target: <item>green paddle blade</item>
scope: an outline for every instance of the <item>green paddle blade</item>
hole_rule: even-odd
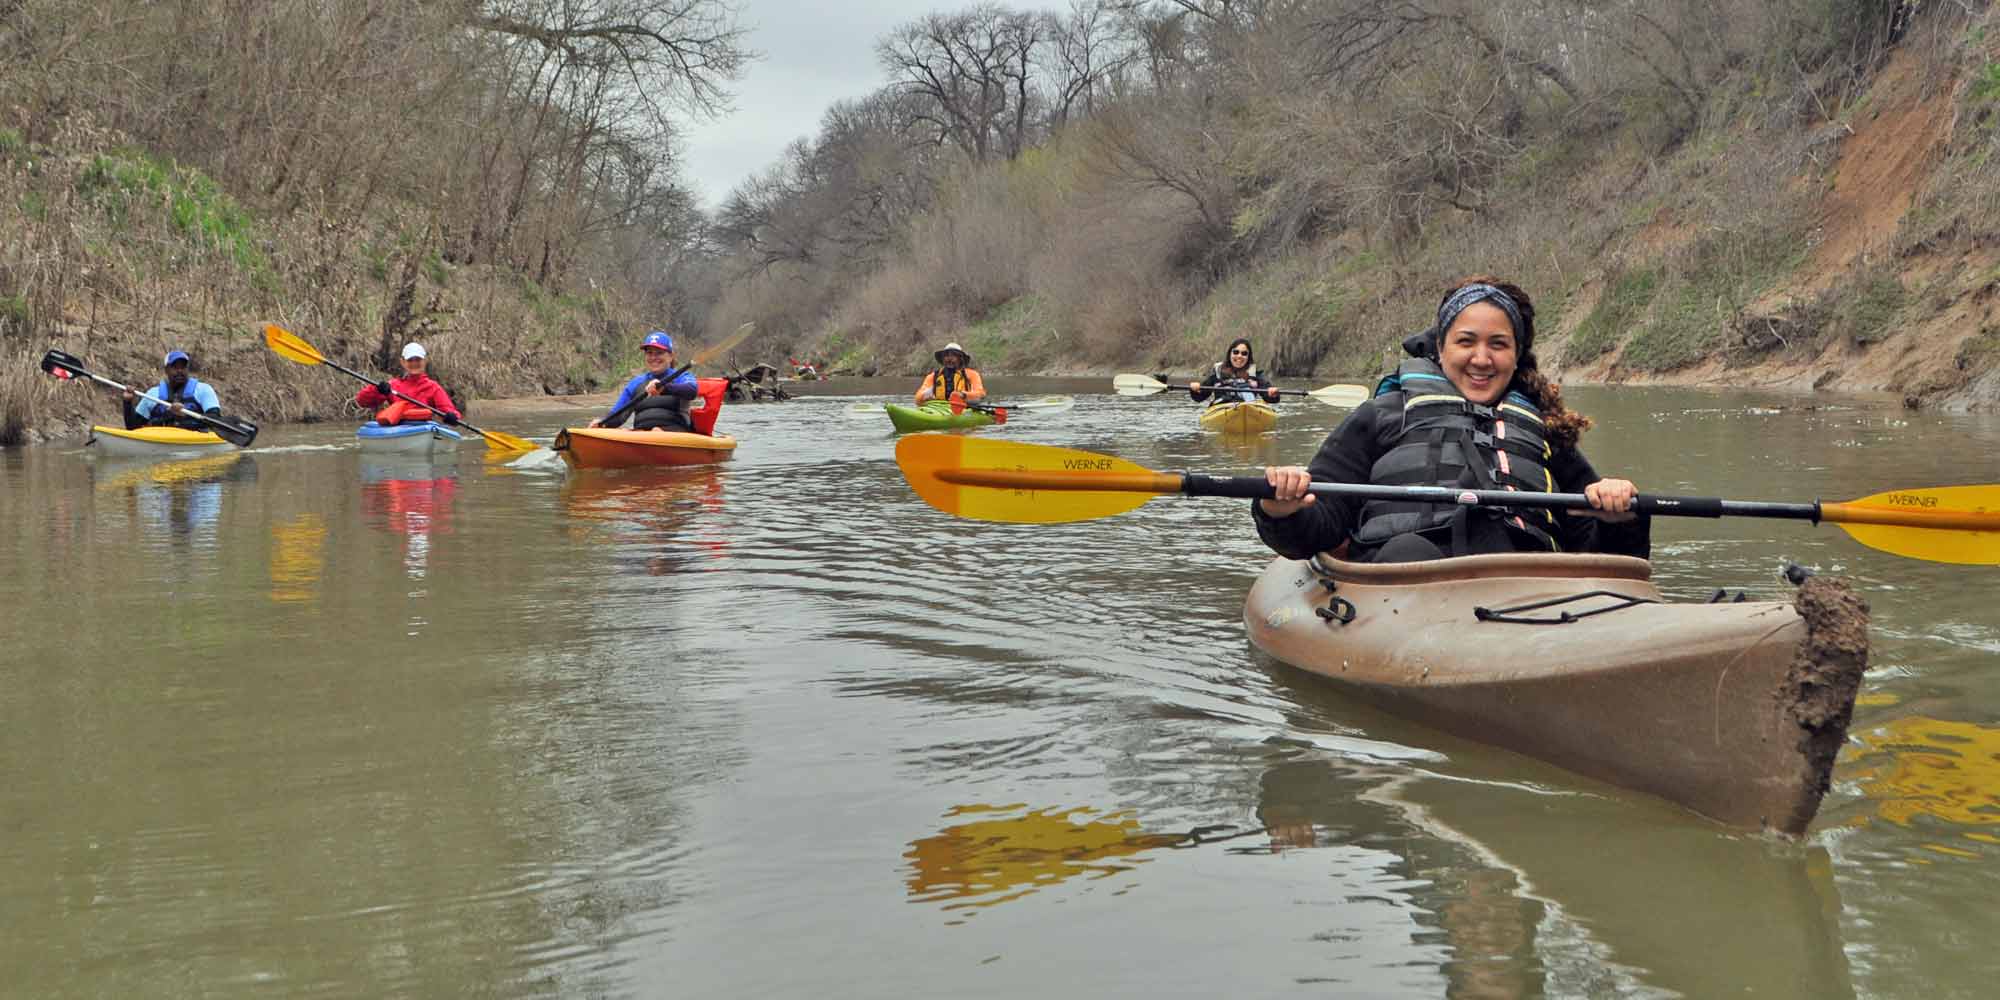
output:
[[[898,465],[915,492],[930,505],[953,516],[1010,523],[1060,523],[1097,519],[1134,510],[1157,494],[1178,492],[1180,476],[1162,475],[1122,459],[1072,449],[945,434],[919,434],[903,437],[895,448]],[[1046,472],[1070,481],[1082,476],[1103,477],[1113,490],[1041,489],[1018,485],[980,485],[981,473],[992,473],[994,479]]]

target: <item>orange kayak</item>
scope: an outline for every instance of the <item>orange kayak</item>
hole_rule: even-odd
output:
[[[553,447],[571,468],[614,468],[708,464],[728,459],[736,446],[735,438],[728,436],[652,430],[643,431],[603,428],[568,428],[557,434]]]

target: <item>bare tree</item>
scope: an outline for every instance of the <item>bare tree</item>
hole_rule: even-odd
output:
[[[954,14],[933,14],[893,31],[877,45],[878,60],[894,81],[891,85],[921,100],[911,105],[911,124],[928,129],[940,143],[951,143],[976,163],[998,156],[1016,157],[1026,145],[1031,100],[1030,73],[1044,28],[1041,17],[987,4]]]

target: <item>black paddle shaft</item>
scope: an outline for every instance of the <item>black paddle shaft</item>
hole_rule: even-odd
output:
[[[1515,507],[1572,510],[1593,508],[1583,494],[1461,489],[1441,487],[1406,487],[1320,482],[1311,483],[1307,490],[1316,496],[1476,506]],[[1711,497],[1661,496],[1641,494],[1634,498],[1633,512],[1651,515],[1717,518],[1725,516],[1739,516],[1820,521],[1819,503],[1781,503],[1725,500]],[[1273,499],[1276,489],[1264,478],[1244,476],[1234,477],[1192,473],[1183,475],[1181,492],[1186,495]]]
[[[132,392],[161,406],[171,406],[166,401],[145,392],[140,392],[114,380],[96,374],[83,367],[83,363],[71,354],[50,348],[39,365],[44,371],[62,378],[80,377],[123,392]],[[244,419],[228,419],[213,417],[193,409],[183,407],[183,414],[219,428],[219,435],[241,447],[249,447],[260,430],[255,423]]]

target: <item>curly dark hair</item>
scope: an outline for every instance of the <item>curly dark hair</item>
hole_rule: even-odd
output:
[[[1518,286],[1490,275],[1473,275],[1462,279],[1446,293],[1446,298],[1469,284],[1489,284],[1506,293],[1518,305],[1524,328],[1516,333],[1522,348],[1518,354],[1517,367],[1508,389],[1520,392],[1534,402],[1542,413],[1545,437],[1554,449],[1575,448],[1581,433],[1593,425],[1591,418],[1567,408],[1562,399],[1560,385],[1550,381],[1540,369],[1532,347],[1535,336],[1534,323],[1535,310],[1530,297]]]

